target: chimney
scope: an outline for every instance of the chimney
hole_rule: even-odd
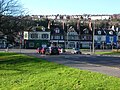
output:
[[[80,28],[80,20],[77,20],[77,30],[81,29]]]
[[[65,28],[65,24],[63,20],[62,25],[64,31]]]
[[[90,30],[92,31],[92,25],[91,18],[89,18],[89,25],[88,25]]]
[[[49,19],[48,24],[48,29],[50,29],[50,28],[51,23]]]

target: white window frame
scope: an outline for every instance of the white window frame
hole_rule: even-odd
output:
[[[49,35],[47,34],[42,34],[41,37],[43,39],[48,39],[49,37]]]
[[[29,45],[29,47],[34,47],[35,46],[34,42],[30,42]]]

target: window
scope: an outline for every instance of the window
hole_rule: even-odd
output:
[[[53,36],[51,36],[51,39],[53,39]]]
[[[32,42],[30,42],[29,45],[29,47],[34,47],[34,43]]]
[[[64,39],[63,35],[62,37],[61,35],[61,39]]]
[[[85,34],[88,34],[89,33],[87,29],[85,32]]]
[[[86,36],[82,36],[82,40],[86,40]]]
[[[109,40],[111,42],[113,42],[113,37],[110,37]]]
[[[60,36],[55,36],[54,39],[60,39]]]
[[[48,34],[42,34],[42,39],[48,39],[49,35],[48,37]]]
[[[58,28],[56,28],[54,29],[55,33],[60,33],[60,29]]]
[[[69,44],[69,48],[74,48],[75,47],[75,43],[74,42],[70,42]]]
[[[84,31],[84,34],[88,34],[89,32],[90,31],[86,28],[82,31]]]
[[[25,38],[29,37],[28,36],[26,32],[25,34]]]
[[[118,36],[118,40],[120,40],[120,36]]]
[[[101,37],[97,37],[97,42],[100,43],[101,41]]]
[[[38,38],[38,34],[34,33],[32,35],[31,33],[31,38],[34,38],[32,39],[37,38]]]
[[[72,35],[70,36],[69,37],[70,40],[75,40],[75,36]]]
[[[101,31],[98,31],[98,34],[101,35]]]
[[[0,43],[2,43],[2,40],[0,40]]]
[[[109,34],[112,35],[113,35],[113,31],[110,31]]]
[[[82,36],[82,40],[92,40],[92,37],[90,36]]]

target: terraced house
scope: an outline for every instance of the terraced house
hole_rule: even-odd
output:
[[[31,48],[44,47],[50,46],[50,31],[46,31],[42,30],[44,31],[24,31],[24,48]]]
[[[65,45],[65,31],[59,26],[57,25],[55,25],[51,27],[50,32],[51,30],[50,35],[50,43],[60,47],[63,47],[64,49]]]
[[[74,27],[70,26],[67,30],[66,38],[65,39],[66,43],[65,44],[65,48],[71,49],[74,48],[79,48],[80,46],[80,42],[79,35],[75,29]]]

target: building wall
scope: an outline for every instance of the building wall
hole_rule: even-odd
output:
[[[24,48],[29,49],[30,48],[31,49],[35,49],[39,47],[45,47],[50,46],[50,44],[48,40],[26,40],[24,46]]]
[[[111,44],[113,41],[113,43],[117,43],[117,36],[106,36],[106,42],[107,44]]]
[[[109,16],[91,16],[88,18],[91,18],[91,20],[98,20],[96,19],[100,20],[109,19],[111,17]]]
[[[50,45],[49,41],[50,43],[50,32],[24,32],[24,48],[32,48],[45,47]],[[43,36],[43,34],[44,34],[44,35]],[[47,35],[47,36],[46,37],[46,35]]]
[[[95,34],[94,39],[97,43],[101,43],[103,40],[105,43],[106,39],[106,35],[96,35]]]
[[[6,48],[7,42],[8,41],[4,39],[0,39],[0,48]]]
[[[50,32],[29,32],[25,31],[24,34],[24,39],[29,40],[50,40]],[[42,36],[43,34],[47,34],[48,36],[48,38],[43,38]]]

